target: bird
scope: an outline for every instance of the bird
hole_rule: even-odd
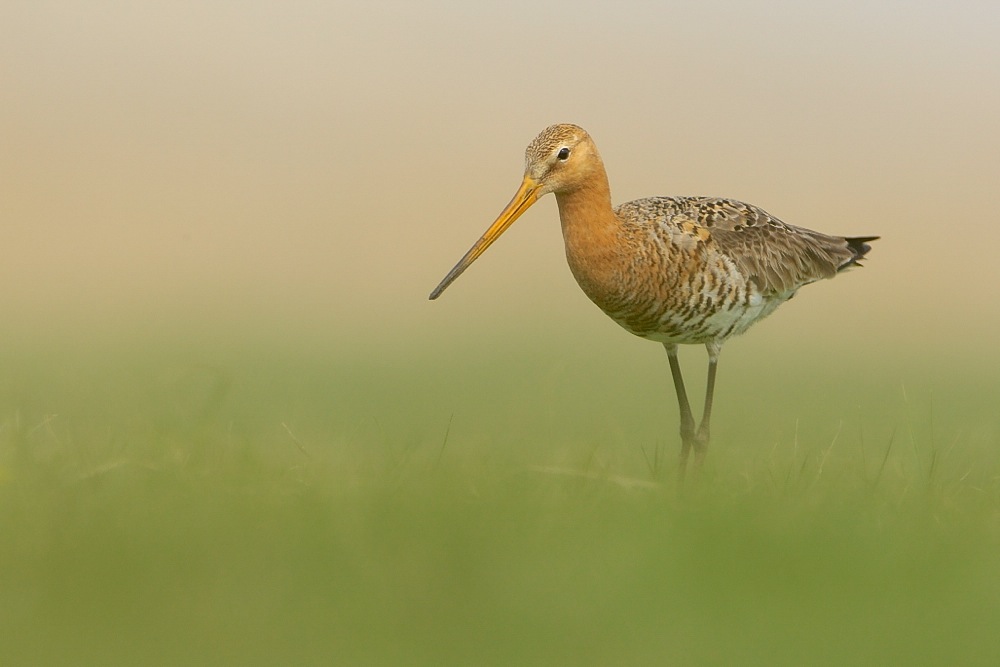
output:
[[[434,301],[530,207],[545,194],[555,194],[569,268],[585,295],[622,328],[638,337],[660,343],[665,347],[678,404],[681,446],[677,471],[682,481],[693,451],[695,469],[700,471],[710,443],[710,428],[718,360],[725,341],[746,331],[795,295],[801,287],[859,265],[879,236],[838,237],[787,224],[758,207],[735,199],[697,196],[660,196],[644,198],[613,206],[607,172],[592,136],[575,124],[555,124],[544,129],[526,148],[524,177],[516,194],[484,233],[428,296]],[[678,345],[704,344],[708,354],[706,392],[700,421],[695,424],[678,357]]]

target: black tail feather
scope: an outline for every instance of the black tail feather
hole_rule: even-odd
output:
[[[881,239],[879,236],[873,236],[869,237],[851,237],[845,238],[849,249],[853,254],[853,258],[841,266],[841,270],[850,266],[862,266],[858,261],[864,258],[871,249],[869,242]]]

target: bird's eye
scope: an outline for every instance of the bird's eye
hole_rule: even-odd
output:
[[[557,154],[557,158],[562,161],[567,160],[570,154],[570,150],[566,147],[562,147]]]

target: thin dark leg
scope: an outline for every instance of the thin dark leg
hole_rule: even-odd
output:
[[[695,440],[694,421],[684,384],[677,354],[677,345],[664,344],[668,357],[680,412],[680,433],[682,444],[680,453],[678,474],[680,479],[683,480],[690,451]]]
[[[695,471],[700,470],[706,455],[710,439],[710,424],[713,405],[718,359],[721,348],[721,344],[709,343],[707,347],[709,359],[704,407],[701,422],[695,432],[695,424],[683,380],[676,345],[664,344],[667,353],[680,411],[680,434],[682,442],[679,460],[678,477],[683,482],[689,456],[693,448],[695,455]]]
[[[700,468],[704,460],[710,439],[710,422],[713,403],[718,357],[718,350],[714,353],[710,346],[709,351],[709,361],[704,408],[702,418],[693,442],[695,453],[695,463],[696,469]]]

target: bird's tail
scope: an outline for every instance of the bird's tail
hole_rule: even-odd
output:
[[[869,243],[878,239],[881,237],[875,236],[869,237],[849,237],[844,239],[853,255],[853,257],[839,267],[839,270],[843,270],[852,266],[861,266],[860,260],[864,258],[871,249]]]

